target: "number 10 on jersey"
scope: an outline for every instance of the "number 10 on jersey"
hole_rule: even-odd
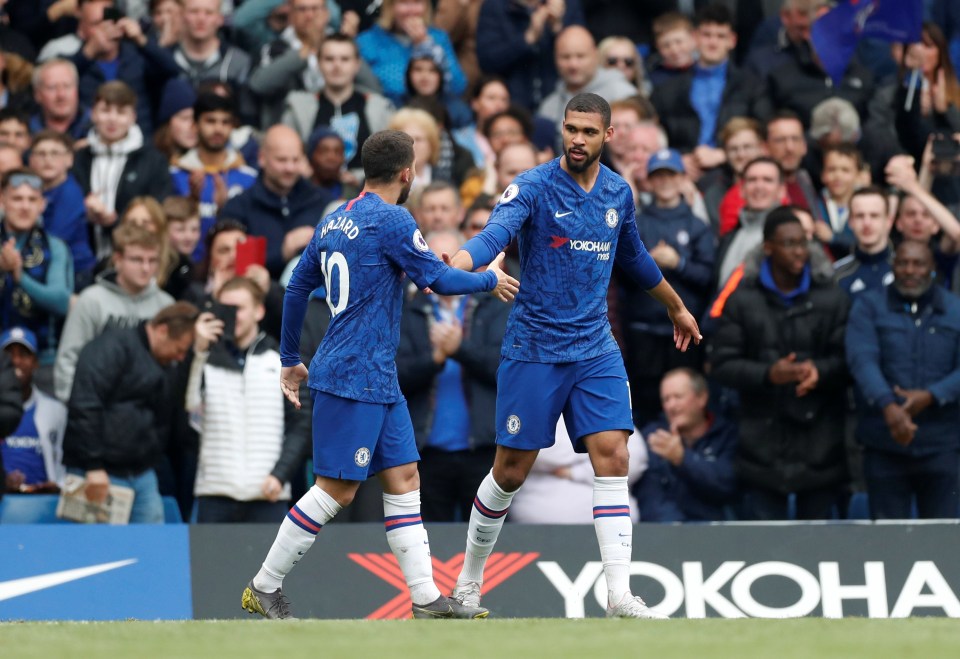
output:
[[[321,255],[321,267],[325,283],[326,301],[333,317],[344,310],[348,303],[350,279],[347,260],[341,252],[333,252],[329,254],[325,250]],[[336,305],[334,305],[331,292],[333,287],[333,274],[336,269],[338,276],[338,292]]]

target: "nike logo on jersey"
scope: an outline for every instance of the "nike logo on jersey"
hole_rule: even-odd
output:
[[[557,211],[555,213],[555,218],[561,218],[566,216],[572,214],[573,211],[569,211],[564,213],[559,213],[561,212]]]
[[[136,563],[138,559],[128,559],[114,562],[95,565],[87,567],[55,572],[24,578],[0,582],[0,601],[47,589],[91,576],[123,567]]]

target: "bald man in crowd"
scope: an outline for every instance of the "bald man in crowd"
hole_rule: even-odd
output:
[[[524,141],[511,144],[504,147],[497,156],[496,165],[496,182],[497,186],[494,194],[499,197],[518,175],[538,165],[536,148],[529,142]]]
[[[595,41],[589,31],[581,26],[576,25],[565,28],[557,37],[554,50],[556,66],[560,77],[555,91],[545,98],[539,108],[538,113],[559,125],[562,121],[566,105],[573,96],[582,92],[596,93],[610,103],[638,94],[637,89],[615,68],[600,68],[599,55]]]
[[[229,200],[219,213],[220,219],[236,219],[246,225],[250,235],[266,237],[267,241],[267,268],[273,278],[279,277],[288,261],[299,254],[310,242],[314,229],[325,207],[331,200],[327,194],[304,177],[306,161],[302,142],[297,132],[285,125],[275,125],[266,132],[259,154],[260,173],[255,183],[241,194]]]

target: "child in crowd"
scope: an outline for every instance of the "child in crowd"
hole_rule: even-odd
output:
[[[851,144],[842,143],[825,150],[821,180],[823,184],[823,215],[829,223],[818,221],[816,227],[816,237],[829,247],[834,257],[839,258],[849,253],[854,242],[854,236],[851,229],[847,226],[850,199],[857,188],[861,170],[863,169],[863,159],[857,148]]]
[[[678,12],[668,12],[654,20],[652,26],[658,57],[651,58],[649,76],[651,83],[655,87],[688,70],[693,66],[695,60],[696,46],[693,24],[688,17]]]
[[[199,207],[196,201],[184,196],[171,196],[164,200],[162,208],[166,216],[169,242],[174,258],[173,268],[165,290],[179,300],[189,285],[195,280],[195,265],[192,258],[200,239],[200,218]]]
[[[677,290],[694,316],[699,318],[707,305],[715,259],[714,238],[710,226],[696,215],[686,200],[685,190],[690,185],[680,153],[672,149],[661,149],[652,154],[647,163],[647,177],[653,201],[636,214],[636,223],[638,232],[667,281]],[[660,382],[665,372],[680,367],[699,369],[702,365],[702,351],[679,352],[669,342],[674,327],[667,314],[643,289],[621,281],[624,291],[620,307],[620,319],[627,345],[626,366],[632,391],[634,421],[639,425],[657,418],[660,412]]]

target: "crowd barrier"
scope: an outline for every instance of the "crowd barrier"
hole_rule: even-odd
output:
[[[635,527],[631,585],[650,605],[674,617],[868,617],[960,616],[960,561],[955,560],[960,541],[960,522],[643,525]],[[170,525],[154,526],[0,525],[0,620],[222,619],[247,616],[239,607],[240,592],[258,568],[275,535],[275,525]],[[497,617],[601,617],[606,590],[593,526],[507,525],[487,567],[483,602]],[[284,585],[298,618],[409,618],[410,603],[397,562],[390,553],[380,524],[332,524],[324,527],[314,546]],[[450,591],[463,562],[464,524],[434,524],[429,527],[435,578],[441,590]]]

